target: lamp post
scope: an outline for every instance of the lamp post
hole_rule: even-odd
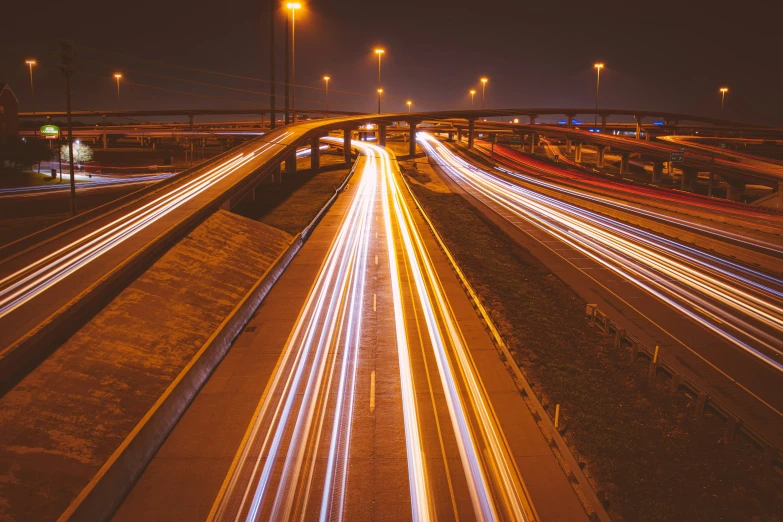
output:
[[[328,76],[324,76],[323,78],[325,82],[325,103],[326,117],[328,118],[329,114],[328,107],[328,94],[329,90],[328,89],[330,77]]]
[[[411,111],[412,101],[409,100],[406,102],[408,109],[409,114]]]
[[[596,90],[596,94],[595,109],[596,110],[594,120],[594,131],[597,127],[597,119],[599,103],[599,97],[600,75],[600,70],[604,67],[604,63],[597,63],[593,65],[597,72]]]
[[[382,91],[381,86],[381,58],[385,51],[386,50],[378,48],[374,50],[378,57],[378,95],[379,93],[378,100],[378,113],[381,114],[381,95]]]
[[[297,123],[297,118],[295,106],[295,93],[296,89],[295,70],[295,10],[301,8],[301,3],[289,2],[287,6],[291,13],[291,93],[292,91],[291,102],[293,117],[293,123]]]
[[[488,79],[486,78],[481,78],[482,88],[482,110],[486,109],[485,108],[485,88],[488,81]]]
[[[724,108],[725,96],[728,91],[728,87],[721,87],[719,90],[721,94],[721,117],[725,116],[724,115]]]
[[[473,110],[474,106],[474,100],[476,92],[476,90],[475,89],[471,89],[469,92],[471,96],[471,107]]]
[[[37,123],[35,102],[35,98],[32,67],[37,65],[37,61],[33,59],[29,59],[24,62],[29,66],[30,81],[32,100],[33,117],[35,126],[36,128],[34,132],[37,137]]]
[[[124,76],[120,73],[116,73],[113,75],[116,80],[117,88],[117,92],[118,106],[120,102],[120,79]]]

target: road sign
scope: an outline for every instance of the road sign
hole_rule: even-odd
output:
[[[52,125],[43,125],[40,130],[41,136],[47,139],[59,139],[60,133],[59,127]]]
[[[684,152],[680,151],[676,152],[670,152],[670,162],[683,162],[684,160]]]

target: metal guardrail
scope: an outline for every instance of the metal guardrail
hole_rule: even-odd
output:
[[[696,399],[694,415],[696,419],[703,417],[705,409],[709,409],[726,421],[723,439],[724,443],[731,443],[738,431],[763,453],[763,468],[765,475],[770,475],[774,472],[783,473],[783,460],[780,449],[750,425],[742,421],[742,417],[733,412],[725,405],[684,374],[672,363],[659,355],[658,347],[650,348],[611,319],[594,304],[586,304],[586,314],[590,320],[590,326],[597,328],[609,337],[614,337],[614,348],[624,348],[629,350],[631,362],[635,363],[641,358],[649,361],[648,375],[651,379],[660,374],[665,374],[671,378],[671,394],[683,390]]]

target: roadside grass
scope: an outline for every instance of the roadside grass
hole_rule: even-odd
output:
[[[517,361],[552,416],[557,402],[567,426],[564,436],[598,491],[605,493],[611,517],[619,521],[667,521],[768,520],[783,513],[783,484],[762,478],[762,454],[741,437],[727,445],[722,443],[723,421],[708,411],[700,421],[693,420],[695,400],[683,394],[671,395],[667,378],[648,379],[646,365],[631,363],[627,351],[618,351],[603,334],[590,328],[585,317],[585,303],[539,261],[488,220],[474,206],[457,194],[428,188],[444,184],[427,163],[399,162],[420,202],[488,310]]]
[[[50,175],[29,170],[16,172],[3,170],[5,171],[0,171],[0,188],[13,188],[38,186],[59,184],[59,172],[56,179],[52,179]],[[64,174],[62,184],[66,183],[66,177]],[[78,184],[82,180],[76,180]]]
[[[245,201],[232,210],[245,217],[259,221],[294,235],[302,231],[312,220],[348,174],[350,167],[341,167],[342,152],[339,157],[322,155],[321,164],[328,168],[317,174],[309,173],[309,158],[301,159],[297,162],[298,173],[291,175],[283,173],[281,184],[265,183],[258,187],[255,202]]]

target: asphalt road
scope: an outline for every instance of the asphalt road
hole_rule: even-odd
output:
[[[783,281],[778,277],[713,254],[564,202],[536,191],[537,180],[523,169],[485,170],[456,155],[434,138],[420,135],[420,143],[454,189],[464,194],[502,228],[540,259],[588,302],[593,303],[650,346],[659,345],[663,354],[777,445],[783,443],[783,399],[780,393],[783,347]]]
[[[418,520],[442,519],[587,520],[585,512],[521,397],[484,328],[406,190],[396,165],[384,149],[358,143],[368,156],[366,163],[293,261],[116,513],[115,520],[260,520],[275,519]]]

